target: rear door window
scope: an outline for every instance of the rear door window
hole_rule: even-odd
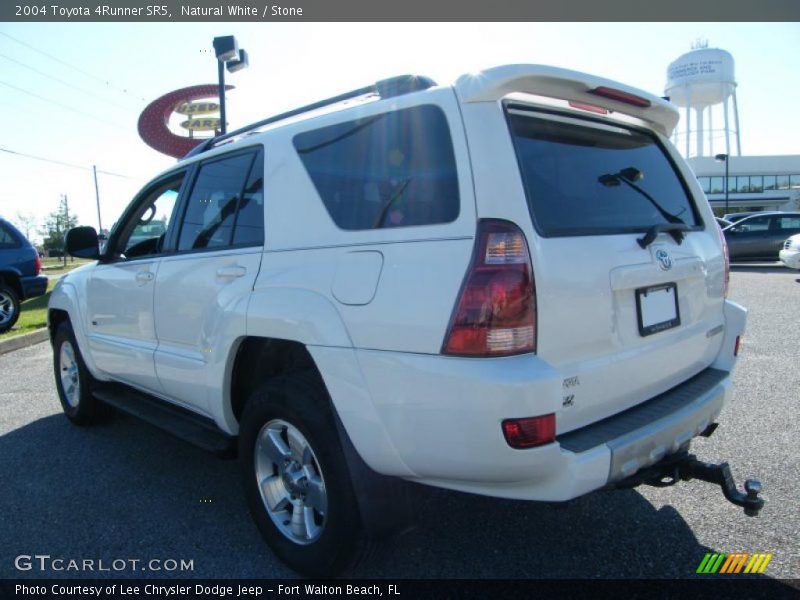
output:
[[[782,230],[800,230],[800,215],[791,215],[793,216],[778,217],[776,219],[778,228]]]
[[[256,152],[247,152],[213,159],[201,164],[185,209],[178,245],[178,251],[226,248],[239,243],[249,243],[263,239],[263,226],[261,222],[263,211],[262,175],[254,181],[248,182]],[[239,239],[234,242],[234,228],[238,211],[243,209],[247,213],[240,215],[242,232]]]
[[[645,231],[657,224],[683,223],[693,228],[701,224],[694,205],[682,180],[655,136],[640,130],[581,119],[544,114],[526,109],[509,107],[507,115],[530,209],[537,230],[545,237],[612,234]]]
[[[459,212],[459,191],[454,153],[447,120],[442,110],[434,105],[424,105],[368,117],[302,133],[294,137],[294,145],[325,206],[336,225],[344,230],[361,230],[447,223],[455,220]]]

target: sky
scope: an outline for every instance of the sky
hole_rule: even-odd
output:
[[[15,222],[20,214],[41,222],[58,207],[60,195],[67,194],[70,208],[81,224],[98,226],[92,164],[97,166],[103,228],[109,228],[138,190],[156,174],[176,161],[146,146],[136,131],[137,118],[148,103],[166,93],[185,86],[217,82],[212,40],[217,35],[235,35],[250,57],[250,67],[226,78],[236,88],[227,94],[229,129],[395,75],[410,73],[429,76],[441,84],[452,83],[459,75],[507,63],[537,63],[579,70],[625,83],[663,96],[667,66],[701,39],[734,55],[742,150],[745,155],[800,154],[800,120],[796,106],[800,98],[800,23],[453,23],[257,23],[144,23],[0,23],[0,115],[4,116],[0,137],[0,215]]]

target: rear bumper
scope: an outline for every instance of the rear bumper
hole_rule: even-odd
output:
[[[46,276],[41,275],[37,276],[21,277],[21,283],[24,299],[43,295],[46,291],[48,280]]]
[[[563,449],[578,454],[602,444],[609,448],[611,454],[608,482],[614,483],[632,475],[642,468],[656,463],[664,457],[677,451],[694,437],[700,434],[717,418],[723,407],[726,390],[730,386],[729,372],[708,368],[682,384],[654,398],[612,417],[558,437],[557,441]]]
[[[355,351],[370,405],[353,410],[343,409],[348,401],[331,394],[345,428],[361,457],[376,471],[432,485],[491,496],[546,501],[566,501],[616,482],[682,448],[690,439],[704,431],[720,414],[729,391],[735,338],[743,333],[746,310],[726,301],[724,339],[718,356],[711,366],[669,390],[620,413],[578,429],[558,434],[555,443],[523,450],[510,448],[501,431],[502,419],[557,413],[563,410],[563,375],[534,354],[495,359],[475,359],[364,350]]]

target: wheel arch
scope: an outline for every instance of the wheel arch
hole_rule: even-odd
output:
[[[21,303],[24,299],[24,295],[20,277],[21,277],[20,273],[13,270],[6,269],[1,271],[0,272],[0,283],[4,283],[10,287],[16,294]]]
[[[92,376],[98,379],[106,380],[108,376],[103,376],[96,366],[88,346],[89,342],[81,317],[80,306],[78,299],[78,291],[72,283],[64,281],[59,281],[51,293],[48,303],[47,320],[51,344],[59,327],[65,320],[70,323],[84,362]]]

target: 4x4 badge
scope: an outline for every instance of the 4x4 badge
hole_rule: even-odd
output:
[[[662,249],[658,249],[655,253],[655,257],[661,270],[667,271],[671,269],[673,265],[672,259],[670,255],[666,250]]]

